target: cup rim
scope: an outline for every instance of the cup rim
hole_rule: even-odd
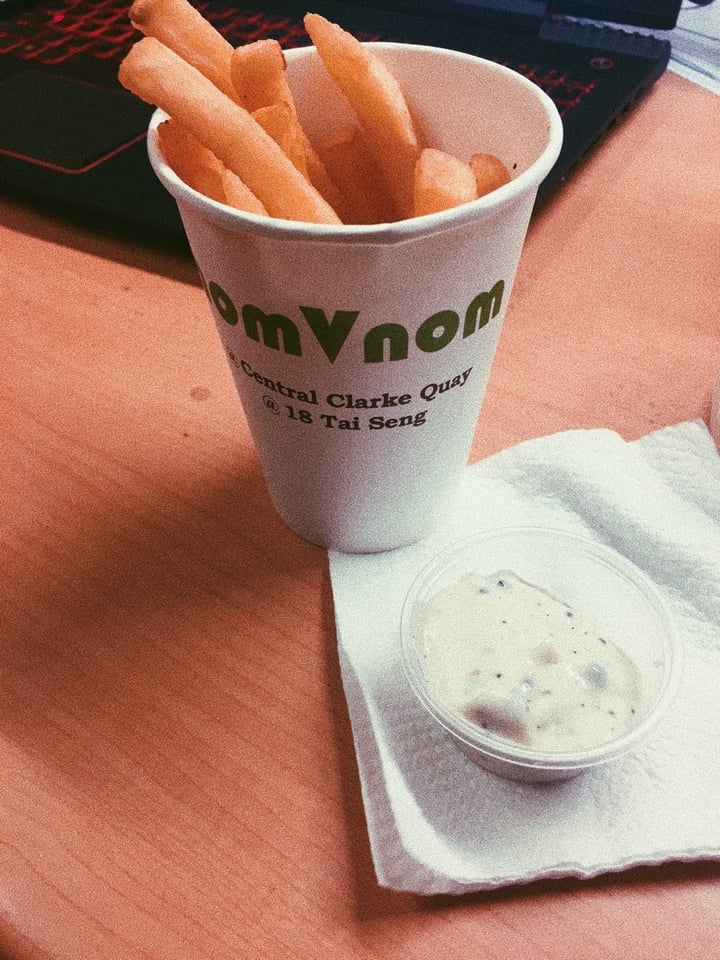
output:
[[[560,152],[563,138],[563,124],[555,104],[541,88],[516,71],[495,62],[460,51],[428,45],[385,41],[372,41],[363,44],[381,52],[408,51],[455,60],[482,64],[487,71],[512,76],[513,80],[530,92],[544,108],[548,124],[547,141],[541,153],[529,167],[507,184],[485,196],[447,211],[387,223],[363,225],[347,224],[332,225],[316,224],[270,217],[237,210],[209,198],[185,184],[165,161],[159,146],[156,128],[169,116],[157,107],[150,118],[147,139],[147,153],[154,172],[172,196],[214,218],[229,229],[242,229],[262,234],[271,234],[276,238],[319,240],[335,242],[357,242],[370,244],[404,242],[425,235],[454,229],[481,216],[491,215],[530,190],[536,189],[550,171]],[[293,61],[318,54],[314,45],[284,50],[289,66]]]
[[[401,660],[406,677],[416,697],[427,711],[447,732],[480,757],[519,769],[545,771],[578,771],[602,764],[626,754],[655,727],[675,697],[680,682],[682,659],[678,633],[667,603],[653,582],[630,560],[614,548],[585,536],[546,526],[520,525],[496,528],[461,539],[437,553],[416,575],[403,602],[400,630]],[[646,714],[638,724],[621,736],[589,748],[562,751],[533,748],[495,737],[454,711],[446,704],[429,694],[416,658],[412,642],[414,605],[420,592],[434,573],[459,552],[492,540],[526,535],[544,536],[556,543],[573,544],[606,565],[630,584],[651,609],[657,623],[663,650],[664,671],[663,680]]]

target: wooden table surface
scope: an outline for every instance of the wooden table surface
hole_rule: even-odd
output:
[[[234,388],[193,265],[185,257],[52,217],[4,198],[0,202],[0,270],[3,304],[0,428],[0,954],[4,960],[337,960],[465,960],[469,957],[535,960],[704,960],[717,955],[720,863],[700,862],[639,869],[590,881],[545,882],[460,898],[425,898],[379,889],[372,869],[348,716],[340,682],[326,554],[287,531],[272,511]],[[574,427],[610,427],[630,440],[669,423],[709,416],[712,383],[720,373],[720,98],[669,73],[532,225],[473,448],[473,460],[530,437]]]

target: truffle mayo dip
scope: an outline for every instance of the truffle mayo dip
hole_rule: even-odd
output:
[[[487,577],[472,573],[464,576],[431,599],[426,617],[424,671],[428,683],[445,703],[461,715],[499,737],[543,750],[568,751],[596,746],[627,733],[639,720],[641,685],[639,668],[610,638],[599,633],[566,603],[509,571],[499,571]]]

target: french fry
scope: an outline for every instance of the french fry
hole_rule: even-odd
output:
[[[223,165],[223,187],[226,204],[242,211],[266,216],[268,215],[265,207],[245,184],[234,172]]]
[[[231,99],[236,99],[236,92],[231,77],[230,63],[233,47],[187,0],[134,0],[128,14],[134,27],[147,36],[156,38],[201,72]]]
[[[355,112],[359,125],[332,136],[316,149],[302,127],[287,76],[285,56],[277,40],[259,40],[234,49],[188,0],[132,0],[129,19],[146,36],[130,50],[120,67],[119,80],[146,102],[160,107],[173,119],[157,128],[163,155],[184,181],[211,198],[254,213],[312,223],[382,223],[445,210],[491,192],[511,180],[508,171],[496,155],[475,153],[466,164],[439,149],[427,148],[400,85],[378,56],[343,28],[315,13],[307,13],[304,24],[329,75]]]
[[[240,179],[230,170],[188,130],[172,118],[158,125],[158,138],[162,152],[167,162],[186,184],[212,199],[255,214],[267,215],[265,208]]]
[[[262,107],[280,103],[287,103],[295,110],[292,94],[286,79],[286,64],[281,45],[275,39],[265,39],[252,42],[234,49],[230,63],[230,75],[240,103],[251,113]]]
[[[473,172],[475,178],[478,197],[483,196],[511,181],[510,174],[501,160],[495,155],[484,153],[477,153],[470,156],[469,165]]]
[[[306,137],[305,150],[305,156],[309,180],[312,185],[339,216],[343,223],[351,223],[340,191],[329,176],[324,164],[314,148]]]
[[[399,84],[382,62],[352,35],[320,15],[309,13],[304,18],[305,26],[327,70],[351,105],[364,131],[371,149],[382,172],[396,207],[397,217],[412,216],[413,169],[422,147],[420,135]]]
[[[231,170],[243,181],[264,206],[270,216],[314,223],[339,224],[339,217],[319,193],[301,174],[271,137],[263,130],[246,110],[230,99],[202,74],[155,38],[145,37],[132,47],[120,66],[119,79],[125,87],[147,102],[158,106],[188,129]]]
[[[301,129],[294,119],[290,104],[282,102],[256,108],[252,113],[253,117],[281,148],[297,169],[308,179],[308,174],[303,134]]]
[[[277,40],[267,39],[252,42],[234,49],[231,60],[231,75],[239,101],[247,109],[255,114],[264,108],[282,106],[290,109],[290,114],[285,113],[286,121],[290,129],[284,132],[275,126],[277,143],[292,150],[288,155],[330,205],[341,215],[341,219],[346,222],[346,212],[341,209],[342,198],[300,124],[292,92],[287,81],[285,56]],[[298,140],[302,142],[305,157],[304,162],[298,162],[296,152]],[[261,122],[262,114],[256,117]]]
[[[330,177],[337,186],[343,199],[342,207],[345,212],[344,221],[349,223],[366,224],[390,222],[394,215],[394,204],[386,189],[381,173],[360,129],[351,126],[318,145],[317,151]]]
[[[171,118],[158,126],[158,138],[162,152],[167,162],[182,180],[194,189],[219,202],[225,202],[225,193],[223,183],[223,172],[224,166],[193,134]]]
[[[476,199],[477,191],[474,173],[468,164],[445,152],[434,148],[427,148],[422,151],[415,167],[414,180],[414,216],[421,216],[442,211]]]

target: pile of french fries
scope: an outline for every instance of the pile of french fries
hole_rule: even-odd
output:
[[[397,81],[378,57],[351,34],[318,14],[308,13],[303,23],[328,73],[349,103],[358,122],[321,143],[311,144],[301,125],[286,74],[285,56],[277,40],[260,40],[234,49],[188,0],[134,0],[129,11],[132,24],[145,35],[130,50],[118,70],[121,83],[141,99],[162,109],[171,118],[158,127],[159,144],[167,162],[184,182],[212,199],[250,213],[318,224],[377,224],[435,213],[477,199],[509,181],[508,171],[496,156],[478,153],[464,161],[427,144]]]

